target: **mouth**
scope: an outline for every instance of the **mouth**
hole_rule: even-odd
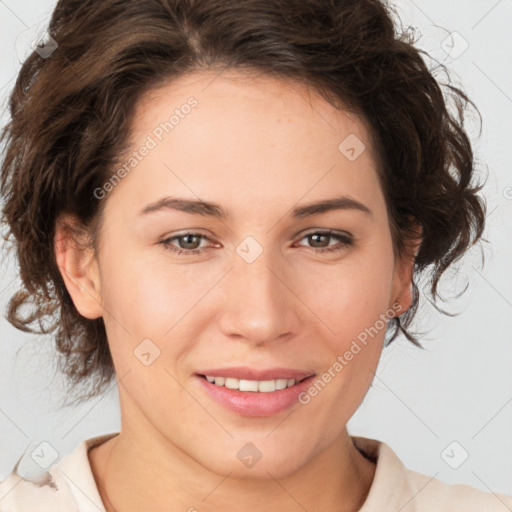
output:
[[[198,374],[198,376],[206,380],[210,383],[216,386],[234,390],[238,390],[243,392],[266,393],[287,389],[295,386],[315,375],[313,374],[300,379],[290,378],[292,379],[283,378],[263,380],[258,380],[240,379],[233,377],[228,377],[208,375]]]
[[[316,377],[316,373],[287,370],[259,371],[249,371],[240,368],[227,370],[207,371],[195,374],[195,378],[202,393],[218,406],[238,415],[250,417],[267,417],[276,415],[294,406],[303,406],[299,401],[299,397],[312,385]],[[252,377],[251,379],[242,377]]]

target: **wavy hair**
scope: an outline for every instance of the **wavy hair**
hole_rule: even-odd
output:
[[[97,199],[93,192],[110,177],[121,154],[126,151],[136,103],[146,92],[186,73],[212,68],[254,71],[310,85],[335,107],[357,113],[367,122],[380,163],[379,176],[387,206],[395,254],[401,254],[414,232],[414,225],[422,226],[422,242],[414,264],[413,306],[388,324],[388,345],[401,333],[411,342],[422,347],[409,328],[418,306],[419,291],[414,279],[426,273],[434,305],[438,296],[438,282],[444,272],[481,238],[485,219],[485,200],[478,194],[483,186],[475,183],[475,164],[471,144],[463,124],[468,104],[477,109],[462,90],[448,83],[443,90],[407,31],[399,30],[394,11],[380,0],[84,0],[58,0],[47,31],[59,46],[45,59],[36,50],[24,61],[9,99],[10,122],[3,128],[0,139],[5,145],[0,185],[4,202],[2,221],[9,228],[5,238],[16,252],[22,286],[10,299],[6,319],[21,331],[54,335],[61,368],[75,388],[91,378],[92,390],[79,396],[79,401],[100,394],[116,375],[102,319],[86,319],[77,312],[57,267],[53,246],[56,222],[63,213],[71,214],[81,221],[76,234],[91,233],[95,250],[104,202]]]

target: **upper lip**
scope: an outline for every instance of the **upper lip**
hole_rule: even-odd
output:
[[[290,379],[301,380],[315,374],[315,372],[299,370],[290,368],[277,367],[266,369],[258,369],[246,367],[230,367],[228,368],[222,368],[208,369],[198,372],[199,375],[219,377],[229,377],[247,380],[265,380]]]

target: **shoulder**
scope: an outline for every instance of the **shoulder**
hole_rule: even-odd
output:
[[[67,454],[56,464],[49,468],[37,482],[27,480],[18,474],[17,470],[20,460],[16,465],[12,473],[4,480],[0,482],[0,512],[104,512],[105,508],[101,500],[91,468],[88,456],[89,449],[102,443],[119,433],[115,432],[91,438],[80,442],[72,452]]]
[[[416,501],[414,512],[429,512],[433,510],[451,512],[508,512],[512,511],[512,496],[493,492],[486,492],[466,484],[449,484],[430,476],[407,469],[404,469],[404,497]]]
[[[78,510],[73,499],[68,486],[63,482],[56,482],[50,473],[44,482],[36,483],[25,479],[13,471],[5,480],[0,482],[0,512],[32,512],[36,511],[41,512],[74,512]]]
[[[360,452],[376,464],[375,475],[365,502],[359,512],[384,512],[400,510],[402,512],[512,512],[512,496],[491,492],[486,492],[465,484],[448,484],[432,476],[426,475],[406,468],[394,451],[384,442],[352,435],[353,442]]]

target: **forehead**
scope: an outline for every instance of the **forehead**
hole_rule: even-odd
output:
[[[190,98],[194,98],[198,104],[196,110],[202,110],[205,115],[209,112],[221,110],[226,114],[215,120],[218,125],[235,122],[237,117],[255,124],[267,126],[267,130],[260,131],[261,136],[273,127],[269,124],[272,117],[277,117],[277,122],[289,121],[297,131],[301,124],[310,124],[313,131],[323,124],[323,130],[329,129],[340,136],[347,131],[360,135],[363,140],[368,138],[364,121],[361,117],[344,109],[335,108],[312,87],[291,79],[274,77],[264,74],[231,69],[220,72],[209,70],[185,74],[145,93],[137,103],[132,133],[135,138],[145,133],[185,105]]]
[[[337,187],[371,203],[378,187],[375,162],[368,133],[362,120],[354,114],[335,108],[312,89],[293,81],[273,78],[265,75],[249,76],[237,71],[218,73],[210,71],[185,75],[147,93],[137,104],[132,128],[131,149],[135,151],[151,139],[152,148],[123,181],[130,183],[134,204],[153,201],[165,193],[193,196],[220,202],[227,198],[247,208],[252,200],[282,203],[297,202],[309,195],[326,196]],[[348,152],[347,148],[356,151],[356,159]]]

